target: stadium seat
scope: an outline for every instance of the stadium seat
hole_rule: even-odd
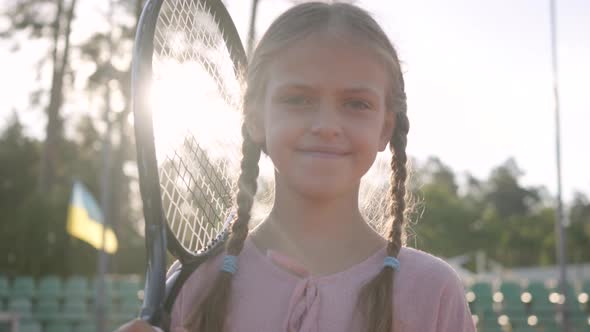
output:
[[[12,298],[9,300],[7,308],[9,312],[15,313],[19,314],[21,320],[29,321],[32,317],[32,307],[31,300],[23,297],[19,297],[17,298]]]
[[[0,275],[0,302],[8,298],[10,294],[10,289],[8,279],[6,276]]]
[[[33,278],[29,276],[19,276],[14,279],[12,284],[12,288],[10,294],[10,298],[26,298],[30,299],[34,298],[35,294],[35,283]]]
[[[73,332],[74,330],[71,323],[62,320],[60,321],[56,321],[48,323],[44,331],[45,332]]]
[[[128,279],[120,279],[117,283],[116,290],[122,301],[126,301],[128,299],[132,299],[139,300],[138,293],[142,288],[141,283],[139,279],[132,279],[126,278]]]
[[[520,283],[516,281],[512,281],[504,280],[500,283],[499,290],[503,295],[504,300],[515,300],[520,301],[521,289]]]
[[[76,332],[95,332],[97,331],[96,324],[94,321],[83,321],[85,322],[81,322],[77,327],[76,325]],[[108,331],[112,331],[115,329],[110,329],[109,327]]]
[[[39,281],[37,292],[37,298],[41,299],[50,298],[60,298],[63,296],[63,292],[61,279],[56,276],[44,276]]]
[[[128,321],[137,317],[139,313],[139,311],[141,304],[139,300],[127,299],[123,299],[119,305],[116,311],[112,313],[111,318],[116,321]]]
[[[477,314],[481,318],[485,317],[494,312],[493,305],[493,300],[492,287],[490,283],[481,281],[472,284],[467,295],[470,306],[472,313]]]
[[[503,281],[499,287],[499,291],[494,294],[494,300],[502,305],[502,312],[508,314],[516,315],[520,315],[524,314],[525,307],[521,299],[521,287],[519,283],[514,281]]]
[[[571,316],[570,320],[571,326],[575,327],[575,331],[590,331],[590,315],[586,314],[582,314],[584,315],[575,316]]]
[[[64,287],[64,297],[68,298],[72,298],[85,299],[89,296],[89,288],[87,279],[81,276],[70,276],[66,281]]]
[[[85,300],[80,298],[66,298],[63,307],[63,316],[66,320],[76,322],[82,321],[88,318],[88,309],[87,304]]]
[[[498,325],[494,325],[496,326],[486,326],[482,328],[478,328],[477,332],[504,332],[502,329],[502,327]]]
[[[550,320],[543,322],[540,327],[543,329],[540,329],[544,332],[561,332],[562,330],[559,324],[554,320]]]
[[[48,321],[53,321],[59,319],[61,316],[58,300],[55,298],[44,298],[40,299],[35,307],[34,315],[35,319],[43,322]]]
[[[513,327],[512,332],[535,332],[539,331],[534,327],[530,326],[524,326],[522,327],[514,328]]]
[[[543,281],[531,281],[527,287],[525,292],[522,296],[523,302],[527,303],[530,309],[530,313],[536,314],[541,317],[545,316],[555,311],[555,305],[550,302],[549,298],[550,294]]]
[[[29,322],[24,322],[20,324],[19,323],[19,327],[18,331],[21,332],[42,332],[41,325],[37,322],[31,321],[27,321]]]
[[[117,297],[117,291],[116,287],[115,282],[111,277],[107,276],[106,275],[104,286],[104,290],[108,295],[111,298]],[[92,283],[92,296],[94,297],[96,292],[98,288],[98,278],[94,278],[94,279]]]

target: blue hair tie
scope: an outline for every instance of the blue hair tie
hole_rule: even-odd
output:
[[[227,255],[226,255],[223,260],[223,264],[221,270],[232,274],[235,274],[237,270],[237,256]]]
[[[384,267],[390,267],[395,270],[398,271],[399,271],[400,267],[400,263],[398,259],[392,256],[387,256],[384,260]]]

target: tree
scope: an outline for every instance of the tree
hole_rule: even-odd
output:
[[[63,132],[63,126],[60,112],[63,102],[64,79],[69,63],[71,26],[74,16],[77,0],[71,0],[68,6],[63,0],[54,1],[42,0],[17,0],[6,11],[4,16],[9,19],[10,27],[1,34],[5,37],[13,37],[20,32],[28,33],[28,38],[51,38],[50,65],[53,69],[49,91],[49,100],[46,110],[47,115],[46,136],[43,149],[39,180],[39,189],[42,194],[49,194],[55,182],[55,170],[60,159],[58,155]],[[47,16],[40,13],[47,13],[50,9],[54,14],[53,22],[48,21]],[[34,99],[38,101],[40,92],[38,90]]]
[[[568,252],[569,256],[568,261],[577,263],[590,261],[590,251],[587,249],[590,242],[590,201],[585,194],[578,192],[575,194],[569,209],[569,227],[565,230],[568,238]]]

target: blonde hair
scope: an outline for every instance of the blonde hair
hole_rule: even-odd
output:
[[[270,26],[261,39],[251,58],[246,75],[246,89],[244,97],[244,123],[242,127],[243,142],[242,151],[241,171],[238,181],[238,191],[236,196],[237,218],[232,226],[231,233],[226,245],[226,254],[238,256],[241,251],[247,235],[251,211],[257,189],[258,165],[261,153],[266,147],[255,144],[249,136],[247,129],[254,117],[254,113],[264,96],[267,83],[267,66],[278,53],[313,33],[325,31],[340,33],[346,37],[357,37],[356,40],[369,45],[385,60],[392,78],[386,101],[388,110],[396,113],[396,124],[391,136],[389,145],[392,152],[388,210],[387,252],[389,256],[397,257],[403,244],[405,223],[407,164],[406,148],[409,123],[406,113],[406,100],[403,78],[397,53],[384,32],[373,18],[365,11],[353,5],[342,3],[332,3],[309,2],[292,7],[276,19]],[[383,332],[392,330],[393,320],[393,302],[392,295],[394,276],[394,269],[385,267],[361,289],[358,300],[358,306],[362,313],[369,332]],[[230,300],[230,292],[233,275],[224,271],[220,271],[206,297],[194,311],[188,321],[188,328],[195,328],[199,331],[222,331]]]

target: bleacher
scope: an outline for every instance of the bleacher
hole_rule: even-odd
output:
[[[567,308],[563,305],[565,296],[560,293],[555,282],[549,283],[542,281],[529,281],[524,283],[514,280],[498,280],[494,281],[476,281],[466,287],[466,296],[479,332],[559,332],[563,331],[561,324],[563,317],[559,314],[562,307],[567,309],[567,315],[571,332],[590,332],[590,305],[589,301],[590,287],[590,280],[568,283],[566,288],[567,300]]]
[[[26,276],[10,278],[0,275],[0,313],[18,316],[20,332],[95,332],[96,280],[74,275],[65,279],[54,276],[47,276],[37,279]],[[466,296],[479,332],[561,332],[558,306],[563,302],[563,296],[559,293],[555,283],[550,284],[539,281],[533,281],[522,283],[512,280],[477,281],[466,286]],[[107,330],[111,331],[125,322],[137,317],[141,302],[143,282],[137,277],[107,277],[105,286]],[[590,332],[590,279],[568,284],[567,290],[568,296],[567,306],[571,332]],[[10,332],[10,321],[0,314],[0,332]]]
[[[0,332],[11,332],[11,321],[9,317],[17,317],[19,326],[19,332],[95,332],[95,315],[97,280],[79,276],[73,276],[64,279],[54,276],[47,276],[37,279],[27,276],[10,278],[0,275],[0,310],[2,321],[0,321]],[[105,284],[105,312],[107,330],[111,331],[123,323],[137,317],[141,302],[143,283],[139,278],[127,276],[128,277],[107,277]]]

